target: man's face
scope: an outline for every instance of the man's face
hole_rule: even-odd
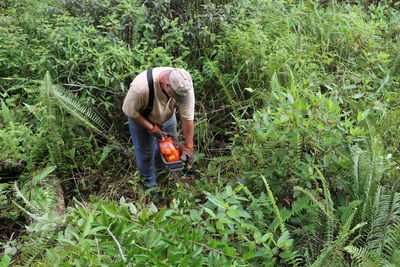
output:
[[[169,97],[173,97],[174,96],[174,92],[172,88],[170,86],[168,82],[168,85],[166,85],[164,90],[167,94]]]
[[[170,87],[169,78],[169,73],[160,78],[160,86],[163,91],[170,97],[172,97],[174,96],[174,92],[172,88]]]

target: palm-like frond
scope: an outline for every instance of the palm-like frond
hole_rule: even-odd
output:
[[[388,236],[394,226],[394,222],[398,221],[400,218],[400,194],[397,192],[386,193],[384,188],[380,187],[376,196],[376,200],[375,205],[376,205],[374,218],[372,221],[370,234],[368,238],[368,247],[378,251],[380,255],[385,256],[381,254],[383,254],[388,240]],[[389,245],[389,255],[393,250],[392,245]]]
[[[42,254],[48,247],[49,249],[49,243],[52,238],[53,234],[52,233],[45,236],[33,237],[30,241],[26,242],[21,250],[21,253],[19,257],[21,262],[22,266],[31,266],[31,265],[35,258],[39,256],[41,252]]]
[[[41,190],[35,190],[35,194],[28,198],[24,192],[19,189],[17,183],[14,183],[14,191],[18,199],[22,199],[22,203],[17,203],[16,199],[13,203],[30,217],[32,222],[27,228],[27,232],[33,232],[30,240],[23,243],[19,257],[20,261],[23,266],[30,266],[33,260],[42,253],[49,247],[49,242],[51,241],[58,226],[63,223],[64,218],[60,216],[54,209],[54,205],[57,201],[57,198],[54,186],[47,183],[39,188]],[[37,182],[47,176],[51,170],[54,170],[53,167],[48,167],[43,170],[31,180],[35,182],[29,184],[36,187]]]
[[[325,247],[322,251],[321,253],[315,261],[311,266],[315,267],[324,265],[329,258],[331,258],[332,255],[335,251],[340,253],[344,248],[344,246],[352,234],[365,225],[365,223],[360,223],[351,229],[346,231],[344,227],[342,227],[340,232],[336,239]],[[339,257],[339,260],[343,258],[344,257]],[[347,224],[350,226],[351,222]]]
[[[264,176],[261,176],[262,178],[267,191],[267,195],[272,205],[276,216],[277,216],[280,228],[282,233],[285,232],[286,232],[286,227],[283,220],[280,212],[278,207],[277,207],[275,199],[269,185]]]
[[[55,105],[54,100],[55,100],[67,111],[77,119],[85,126],[89,128],[99,134],[104,135],[110,130],[107,124],[99,114],[92,109],[85,105],[75,96],[69,92],[59,87],[52,84],[50,76],[48,72],[47,72],[44,79],[42,88],[45,90],[47,97],[52,101],[49,106]]]
[[[375,262],[376,258],[376,254],[371,250],[367,248],[360,248],[350,245],[344,248],[345,251],[349,253],[352,258],[356,263],[361,264],[368,266],[380,266]]]
[[[397,258],[400,258],[400,219],[398,216],[397,218],[397,222],[394,224],[392,224],[389,230],[385,240],[384,250],[384,254],[389,258],[393,258],[393,257],[397,256]]]

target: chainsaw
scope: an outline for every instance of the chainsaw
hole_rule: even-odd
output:
[[[168,168],[171,172],[179,171],[184,169],[183,161],[180,159],[181,155],[181,149],[178,143],[174,141],[174,139],[170,137],[165,137],[159,140],[159,145],[161,156],[163,162]]]

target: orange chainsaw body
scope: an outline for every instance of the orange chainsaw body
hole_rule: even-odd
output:
[[[180,161],[180,155],[181,153],[180,148],[175,145],[175,141],[170,137],[166,137],[159,141],[159,145],[161,153],[165,160],[165,161],[169,162],[173,162]]]

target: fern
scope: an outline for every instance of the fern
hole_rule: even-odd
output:
[[[278,207],[277,207],[275,199],[267,181],[266,180],[264,176],[261,176],[262,178],[267,191],[267,195],[272,205],[276,216],[277,216],[280,228],[282,233],[286,232],[286,227],[283,220]]]
[[[398,222],[400,214],[400,196],[395,187],[389,191],[383,185],[383,176],[392,174],[386,170],[391,166],[390,162],[385,162],[384,152],[382,147],[382,143],[378,137],[371,135],[368,145],[368,151],[364,151],[357,147],[351,149],[353,161],[353,168],[352,177],[355,187],[352,198],[358,199],[362,202],[361,209],[358,210],[358,216],[357,220],[367,222],[369,227],[365,227],[363,232],[360,232],[361,240],[345,247],[345,251],[358,263],[362,265],[381,266],[385,264],[389,264],[389,260],[397,252],[400,247],[399,234],[399,227]]]
[[[304,143],[304,139],[301,135],[300,132],[297,132],[294,137],[296,139],[292,141],[295,145],[294,149],[295,153],[295,156],[294,161],[301,161],[301,158],[303,154],[303,148],[305,144]]]
[[[16,194],[16,196],[20,198],[25,204],[28,208],[28,210],[24,208],[14,201],[12,202],[18,207],[27,214],[32,217],[34,217],[36,216],[32,213],[38,212],[40,211],[40,207],[36,206],[36,203],[33,203],[26,198],[24,194],[20,191],[16,182],[14,184],[14,191]]]
[[[35,258],[36,258],[48,248],[50,247],[49,243],[53,237],[53,233],[51,233],[47,235],[42,237],[32,237],[32,239],[24,244],[22,249],[21,250],[20,259],[22,267],[23,266],[31,266],[31,265]]]
[[[296,186],[294,190],[302,192],[310,198],[312,202],[317,205],[325,216],[328,221],[324,224],[325,238],[321,244],[316,244],[315,247],[319,247],[324,245],[324,247],[319,255],[312,265],[313,266],[320,266],[326,263],[328,259],[332,262],[339,262],[343,261],[343,249],[351,236],[359,229],[365,225],[365,223],[358,223],[352,228],[355,216],[357,212],[357,207],[360,203],[360,201],[350,203],[350,204],[343,215],[341,226],[338,219],[335,216],[334,211],[335,211],[328,184],[322,173],[316,168],[317,175],[318,173],[317,179],[321,181],[323,197],[322,197],[316,192]],[[335,237],[336,228],[340,225],[339,232]]]
[[[58,114],[55,108],[67,111],[71,115],[76,119],[84,126],[105,138],[109,142],[109,146],[115,149],[124,151],[125,153],[132,154],[131,149],[127,149],[118,141],[118,135],[106,121],[102,118],[100,114],[91,108],[84,104],[82,102],[79,98],[63,88],[52,84],[48,71],[43,79],[43,86],[45,93],[44,99],[45,97],[47,105],[52,114]],[[59,129],[55,129],[56,134]],[[59,149],[58,144],[56,149]],[[56,100],[56,103],[53,101]]]
[[[47,72],[44,78],[43,83],[43,89],[45,90],[46,94],[50,101],[47,103],[50,108],[55,105],[54,99],[58,101],[64,109],[76,118],[83,123],[83,125],[93,130],[97,133],[103,135],[108,132],[109,128],[102,118],[94,111],[80,102],[79,99],[69,92],[59,87],[52,84],[50,76],[48,72]]]
[[[360,188],[361,188],[360,181],[360,159],[361,149],[360,149],[357,147],[353,147],[352,150],[353,171],[354,191],[353,190],[355,196],[359,196],[361,195]]]
[[[376,202],[376,213],[371,225],[371,233],[367,239],[368,243],[368,247],[372,249],[377,250],[381,256],[383,256],[386,245],[389,233],[390,232],[394,222],[399,219],[400,211],[400,194],[396,192],[393,192],[389,194],[385,193],[383,188],[380,187]],[[393,249],[389,249],[388,253],[393,252]]]
[[[27,232],[34,233],[30,235],[30,240],[24,243],[21,249],[20,260],[23,266],[30,266],[35,259],[49,247],[49,243],[52,239],[56,230],[59,225],[63,224],[65,218],[58,215],[58,214],[54,209],[54,205],[57,201],[57,197],[54,188],[51,184],[47,183],[43,187],[38,187],[36,184],[47,176],[55,168],[49,167],[40,172],[40,173],[33,178],[31,183],[28,183],[29,187],[36,186],[35,194],[30,196],[30,199],[19,189],[17,183],[14,183],[14,191],[17,197],[22,200],[23,206],[15,201],[12,202],[32,219],[32,223],[27,228]],[[31,188],[27,188],[31,191],[33,191]]]
[[[327,259],[331,257],[334,251],[338,251],[339,252],[344,249],[345,244],[353,233],[366,224],[364,223],[359,223],[354,227],[350,230],[346,230],[345,227],[342,227],[340,232],[338,236],[335,241],[332,242],[325,247],[322,252],[319,256],[311,266],[315,267],[318,266],[322,266],[327,260]],[[343,260],[340,258],[338,258],[338,260]]]
[[[375,197],[378,192],[378,188],[384,171],[383,166],[382,148],[379,139],[376,137],[371,137],[369,144],[369,153],[365,153],[365,155],[370,158],[367,161],[370,168],[364,188],[364,206],[362,212],[362,218],[363,222],[366,218],[370,219],[373,214],[374,210],[369,208],[374,204]]]
[[[321,180],[323,186],[324,198],[326,202],[326,208],[331,218],[334,218],[334,207],[333,203],[329,189],[327,182],[320,170],[316,167],[317,172],[319,175],[319,180]],[[335,228],[336,224],[335,219],[331,220],[328,220],[327,225],[327,240],[328,242],[332,241]]]
[[[400,219],[398,216],[397,221],[397,222],[390,227],[389,231],[385,240],[384,250],[384,254],[389,256],[390,255],[394,255],[395,253],[400,254]]]
[[[318,196],[317,193],[314,192],[310,190],[297,186],[296,187],[295,185],[294,190],[299,191],[303,193],[309,197],[313,203],[317,205],[326,216],[329,220],[334,221],[335,219],[335,218],[326,204],[326,201]]]
[[[358,248],[354,246],[350,245],[344,248],[345,251],[349,253],[351,257],[355,260],[356,263],[365,265],[370,266],[380,266],[375,263],[376,256],[372,250],[365,248]]]
[[[397,223],[393,224],[388,231],[388,233],[382,241],[384,241],[384,253],[382,254],[379,248],[377,249],[370,245],[373,243],[368,242],[366,246],[361,248],[350,245],[344,248],[357,263],[364,266],[398,266],[400,261],[399,257],[400,253],[400,221],[397,221]]]
[[[255,225],[265,225],[266,223],[266,221],[264,217],[263,208],[261,203],[265,195],[262,193],[259,199],[256,199],[249,189],[245,186],[243,186],[243,189],[242,189],[246,195],[250,198],[251,202],[250,206],[249,204],[249,209],[252,211],[254,215]]]
[[[53,211],[53,206],[55,202],[56,204],[57,198],[54,190],[54,186],[49,185],[44,186],[41,191],[42,195],[42,198],[37,198],[34,200],[28,200],[26,196],[20,191],[16,183],[14,183],[14,191],[17,197],[21,199],[26,207],[26,208],[23,207],[15,201],[12,202],[23,211],[29,215],[32,219],[37,220],[42,215]]]
[[[371,138],[369,145],[369,151],[363,151],[357,145],[351,148],[353,170],[351,179],[353,180],[354,188],[352,195],[352,199],[358,199],[362,201],[362,205],[358,212],[359,221],[366,221],[370,222],[375,215],[378,206],[376,202],[380,189],[379,185],[384,173],[383,154],[380,142],[378,138]]]

